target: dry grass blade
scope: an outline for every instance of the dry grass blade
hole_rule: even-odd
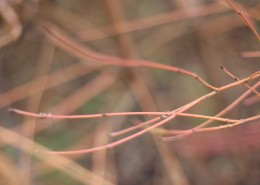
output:
[[[260,98],[257,96],[253,96],[249,98],[245,100],[244,101],[243,103],[245,104],[243,105],[250,106],[254,104],[255,104],[260,101]]]
[[[155,27],[162,25],[192,18],[205,16],[214,14],[218,14],[228,11],[217,3],[210,3],[212,4],[202,5],[194,7],[180,9],[167,13],[147,18],[130,21],[119,22],[115,24],[112,26],[101,27],[101,28],[85,31],[79,31],[78,34],[82,41],[87,41],[104,38],[115,35],[120,34],[136,31],[150,28]],[[113,28],[114,26],[124,28],[122,29],[115,29]],[[106,33],[100,33],[100,30],[102,30]],[[195,12],[193,13],[188,13],[186,12]]]
[[[72,177],[76,180],[84,184],[86,184],[90,183],[92,179],[96,179],[94,180],[98,182],[103,182],[104,179],[102,179],[94,174],[85,169],[81,166],[74,162],[64,157],[60,156],[56,156],[46,155],[44,151],[48,151],[46,148],[36,143],[31,140],[8,129],[3,127],[0,127],[0,135],[1,141],[5,143],[21,150],[24,152],[31,154],[31,146],[33,146],[35,150],[32,154],[39,159],[45,163],[46,163],[54,168],[58,169]],[[113,184],[112,182],[106,181],[107,184]]]
[[[39,86],[39,84],[48,76],[43,76],[41,77],[33,80],[27,83],[21,85],[10,90],[0,94],[0,107],[2,107],[6,106],[23,99],[41,92],[42,90]],[[49,80],[45,89],[46,90],[50,89],[74,79],[78,78],[97,69],[98,69],[98,67],[94,67],[88,68],[85,66],[79,63],[75,64],[73,64],[63,68],[48,75],[50,80]],[[62,75],[66,76],[66,78],[61,78]],[[30,89],[29,93],[28,89]]]
[[[2,17],[5,21],[7,25],[2,31],[1,29],[0,38],[0,48],[18,39],[22,31],[22,26],[16,13],[9,3],[8,0],[1,0],[0,3],[0,13]]]
[[[19,185],[25,182],[19,177],[19,173],[17,168],[16,167],[8,157],[1,154],[0,157],[0,170],[1,184],[10,185]],[[16,178],[13,177],[15,176]]]

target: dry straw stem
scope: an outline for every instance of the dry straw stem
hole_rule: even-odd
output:
[[[63,114],[69,114],[77,109],[92,98],[102,92],[107,88],[111,86],[115,81],[115,76],[111,75],[108,76],[108,72],[103,72],[95,78],[82,87],[77,90],[67,97],[62,101],[54,106],[53,106],[48,109],[52,112],[59,112]],[[35,132],[39,132],[44,130],[50,127],[50,125],[51,124],[40,124],[35,131]],[[57,119],[54,119],[56,120],[52,120],[52,124],[51,125],[57,123],[61,120]],[[12,129],[18,131],[22,128],[19,126]],[[27,122],[22,123],[27,125]],[[46,115],[46,113],[44,114],[42,115]],[[30,120],[27,121],[30,122]]]
[[[48,75],[49,80],[44,90],[47,90],[70,81],[79,77],[85,75],[98,69],[99,67],[95,66],[91,66],[91,68],[87,67],[80,63],[76,63],[78,64],[73,64],[58,70]],[[26,83],[14,88],[13,89],[6,92],[0,94],[0,107],[3,107],[12,104],[12,103],[23,99],[41,92],[42,90],[39,86],[39,85],[47,76],[45,75],[41,77]],[[66,78],[61,78],[61,76],[66,76]],[[29,93],[28,89],[30,89]]]
[[[77,90],[69,96],[67,97],[61,102],[54,106],[50,108],[49,108],[51,112],[53,111],[57,111],[63,114],[69,114],[77,109],[96,95],[100,93],[112,85],[115,80],[115,76],[111,75],[108,76],[107,72],[103,72],[105,73],[102,73],[84,86]],[[37,126],[37,130],[34,132],[38,132],[44,130],[50,126],[49,124],[41,124]],[[12,129],[18,131],[22,128],[19,126]],[[52,125],[58,122],[59,120],[57,119],[52,121]],[[23,124],[27,124],[25,121]],[[46,112],[45,114],[42,115],[46,115]],[[27,121],[30,122],[30,121],[31,120]]]
[[[53,58],[55,50],[55,46],[54,46],[48,42],[44,42],[41,47],[41,49],[38,60],[33,77],[34,78],[38,78],[43,75],[46,75],[46,77],[42,79],[36,88],[37,88],[42,92],[30,97],[26,100],[26,109],[34,112],[39,110],[40,104],[41,103],[45,87],[46,87],[48,79],[48,75],[53,61]],[[20,173],[24,174],[22,178],[25,184],[29,184],[31,180],[32,176],[31,169],[32,159],[32,155],[30,154],[25,153],[21,153],[20,158],[22,169]],[[31,120],[24,123],[21,127],[21,132],[27,137],[33,140],[35,135],[36,125],[36,121],[35,119],[31,119]],[[33,145],[32,148],[31,152],[33,152]],[[30,90],[33,87],[29,87]]]
[[[31,152],[31,146],[34,146],[34,151],[32,154],[43,162],[54,168],[63,172],[83,184],[89,184],[94,180],[98,183],[104,182],[104,179],[91,172],[79,165],[73,161],[66,158],[62,156],[56,156],[48,155],[47,156],[45,152],[42,151],[47,151],[47,149],[39,144],[38,144],[27,138],[9,129],[0,126],[0,136],[1,142],[12,146],[22,151],[30,154]],[[110,182],[106,180],[106,184],[112,185],[113,183]]]
[[[97,95],[102,92],[110,86],[115,82],[117,77],[117,73],[108,71],[104,71],[99,74],[93,79],[78,89],[58,104],[51,108],[50,109],[51,112],[62,112],[63,114],[67,114],[72,112],[76,110],[85,103]]]
[[[83,41],[87,41],[104,38],[118,34],[126,33],[141,30],[150,28],[162,25],[179,21],[193,18],[206,16],[208,15],[219,14],[227,11],[227,9],[217,3],[210,3],[212,4],[203,5],[187,8],[187,7],[176,10],[171,12],[145,18],[136,20],[120,22],[115,24],[111,26],[107,26],[96,29],[84,31],[80,31],[77,33],[82,40]],[[114,29],[114,27],[120,27],[124,29]],[[102,34],[100,31],[101,29],[103,32]],[[188,12],[192,12],[193,13],[188,13]]]
[[[101,150],[112,148],[116,146],[124,143],[137,137],[146,133],[151,130],[160,126],[168,122],[173,119],[179,114],[180,114],[194,106],[199,103],[207,99],[212,96],[216,95],[217,93],[233,87],[244,83],[249,81],[260,77],[260,76],[259,72],[257,72],[244,79],[238,81],[218,88],[218,91],[213,91],[187,104],[175,110],[163,114],[163,115],[167,115],[165,119],[161,120],[157,123],[138,132],[122,139],[106,145],[98,147],[87,149],[71,151],[54,151],[48,152],[46,153],[53,154],[79,154],[95,152]],[[10,111],[27,116],[29,116],[41,118],[54,118],[58,119],[65,118],[84,118],[84,116],[89,116],[87,115],[72,115],[70,116],[66,115],[62,116],[58,115],[42,114],[37,114],[29,112],[27,112],[15,109],[10,109]],[[107,114],[98,114],[94,116],[104,117]],[[244,123],[244,120],[243,122],[239,121],[238,124]],[[113,113],[116,114],[121,114],[119,113]],[[137,113],[140,114],[144,114],[142,113]],[[157,119],[159,118],[155,118],[153,119]],[[239,125],[237,124],[235,123],[235,125]],[[170,138],[166,139],[169,140]]]
[[[210,3],[212,4],[202,5],[198,6],[189,8],[185,7],[171,12],[159,15],[141,19],[130,21],[119,22],[119,23],[110,26],[100,27],[85,31],[78,31],[77,34],[82,41],[88,41],[105,38],[115,35],[125,33],[146,29],[159,26],[164,24],[171,23],[188,19],[210,15],[224,13],[229,10],[222,6],[218,3]],[[250,10],[250,14],[253,18],[258,19],[258,8],[253,8],[255,9]],[[114,29],[114,27],[121,27],[124,29]],[[223,29],[233,29],[230,26]]]
[[[258,33],[251,22],[249,20],[244,14],[244,13],[237,8],[230,0],[225,0],[229,5],[241,18],[249,28],[255,35],[257,37],[258,41],[260,41],[260,37]]]
[[[254,104],[255,104],[260,101],[260,98],[257,96],[254,96],[250,97],[245,100],[244,99],[244,103],[243,101],[244,105],[249,106],[253,105]]]
[[[2,154],[0,154],[0,168],[1,184],[8,185],[17,185],[24,184],[24,181],[20,178],[19,177],[20,175],[16,166],[13,162],[9,157]],[[14,178],[15,177],[17,178]]]
[[[0,13],[2,18],[3,18],[7,25],[1,30],[0,37],[0,48],[18,39],[21,34],[22,30],[22,26],[21,25],[18,17],[16,13],[12,7],[9,3],[8,0],[1,0],[0,3]]]

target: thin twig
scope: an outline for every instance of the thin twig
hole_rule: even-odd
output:
[[[219,3],[212,3],[210,4],[193,7],[179,9],[171,12],[149,17],[148,18],[138,19],[130,21],[126,21],[117,23],[116,25],[110,26],[101,27],[90,30],[85,31],[81,31],[77,33],[82,40],[83,41],[87,41],[104,38],[115,35],[120,34],[151,28],[159,26],[166,24],[188,19],[210,15],[223,13],[227,11],[227,9],[222,6],[219,5]],[[113,26],[122,27],[125,29],[117,30],[113,29]],[[191,12],[191,11],[195,13],[191,14],[186,12]],[[101,30],[104,32],[100,33],[100,31]]]
[[[252,24],[244,14],[242,11],[240,11],[233,3],[232,4],[230,0],[225,0],[230,6],[241,18],[249,28],[255,35],[257,37],[258,41],[260,41],[260,37],[258,33]]]
[[[177,136],[173,136],[174,140],[183,138],[191,135],[192,134],[196,133],[198,130],[207,126],[211,123],[212,123],[213,120],[209,120],[191,129],[179,132],[178,130],[177,134],[176,132],[172,132],[173,135],[178,134]],[[251,90],[248,90],[238,98],[232,103],[224,109],[214,116],[214,117],[218,117],[222,116],[231,110],[239,103],[248,96],[251,92]],[[260,84],[260,81],[258,81],[253,87],[253,88],[257,88]],[[167,134],[171,134],[170,132]]]
[[[221,65],[220,64],[221,69],[228,75],[234,79],[236,81],[241,80],[238,78],[225,68]],[[243,85],[249,89],[253,92],[258,96],[260,96],[260,93],[256,90],[248,85],[249,84],[244,83]]]
[[[209,84],[204,80],[196,74],[186,70],[176,67],[158,63],[150,61],[140,60],[128,59],[110,56],[95,52],[83,46],[76,42],[51,23],[44,23],[42,28],[43,32],[46,36],[48,38],[53,42],[59,47],[69,52],[75,56],[84,59],[93,59],[104,64],[109,65],[128,67],[145,67],[149,68],[158,69],[174,72],[177,72],[184,75],[189,76],[195,79],[201,83],[205,86],[213,90],[216,90],[217,88]]]
[[[243,102],[245,106],[250,106],[260,101],[260,100],[259,96],[254,96],[250,97],[244,100],[244,102]]]
[[[176,109],[173,114],[173,111],[167,112],[140,112],[116,113],[107,113],[88,115],[51,115],[51,113],[33,113],[17,109],[10,108],[9,111],[26,116],[44,119],[48,118],[57,119],[77,119],[94,118],[110,116],[117,116],[136,115],[171,115],[176,114]],[[254,73],[248,77],[243,79],[218,88],[218,91],[213,91],[199,98],[194,101],[187,104],[177,109],[178,111],[183,109],[187,106],[188,107],[192,104],[197,103],[205,99],[214,95],[218,92],[220,92],[233,87],[244,83],[249,81],[260,77],[260,76],[259,72]]]
[[[252,58],[256,57],[254,58],[260,57],[260,51],[250,51],[246,52],[242,52],[241,56],[242,54],[242,57],[248,58]]]
[[[258,116],[254,116],[249,118],[239,120],[236,122],[232,124],[229,124],[212,127],[206,128],[201,128],[196,130],[196,133],[205,132],[217,131],[225,129],[234,127],[248,122],[254,121],[260,119],[260,115],[256,115]],[[173,141],[181,138],[177,136],[178,137],[163,137],[162,140],[165,141]],[[178,133],[178,131],[180,132],[182,131],[176,130],[172,131]]]
[[[112,148],[116,146],[124,143],[146,133],[151,130],[160,126],[168,122],[176,117],[176,114],[182,113],[197,104],[205,100],[221,91],[231,88],[235,86],[254,79],[258,77],[259,77],[258,71],[248,77],[239,81],[235,82],[219,88],[218,87],[219,91],[213,91],[179,108],[178,111],[174,110],[170,112],[168,117],[161,121],[136,133],[122,139],[106,145],[98,147],[87,149],[72,151],[52,151],[47,153],[52,154],[76,154],[89,153],[105,149]],[[41,115],[32,113],[28,113],[28,116],[39,117],[44,118],[47,116],[45,115]],[[16,111],[16,108],[15,110],[11,109],[11,111]]]
[[[7,0],[1,0],[0,3],[0,14],[2,18],[3,18],[7,25],[3,29],[4,34],[0,35],[0,48],[18,39],[21,34],[22,30],[22,26],[19,20],[19,18],[14,10]]]

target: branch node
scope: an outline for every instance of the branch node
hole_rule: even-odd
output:
[[[48,118],[53,114],[49,113],[43,113],[41,112],[39,113],[40,119],[46,119]]]
[[[215,93],[217,93],[221,90],[218,90],[221,88],[216,88],[214,89]]]
[[[199,76],[197,74],[193,73],[193,75],[195,79],[199,79]],[[205,84],[204,83],[204,85],[205,85]]]
[[[163,115],[162,115],[159,117],[163,120],[167,118],[168,118],[169,115],[165,114]]]
[[[245,121],[245,119],[240,119],[240,123],[244,123]]]

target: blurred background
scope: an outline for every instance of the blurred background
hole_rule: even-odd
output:
[[[34,119],[10,113],[8,108],[16,108],[37,113],[46,113],[66,115],[140,111],[170,111],[182,106],[212,91],[193,78],[178,73],[141,67],[130,68],[102,64],[93,59],[81,58],[71,51],[64,49],[55,41],[49,38],[42,26],[54,25],[77,43],[93,51],[107,55],[130,59],[147,60],[178,67],[195,73],[215,87],[220,87],[235,81],[220,69],[220,64],[230,71],[238,78],[244,78],[259,70],[259,56],[249,57],[242,52],[259,51],[259,42],[253,33],[224,0],[191,0],[187,1],[177,0],[66,0],[1,0],[0,5],[1,22],[0,41],[0,146],[0,184],[7,185],[25,184],[48,185],[114,184],[127,185],[169,185],[212,185],[223,184],[227,185],[260,184],[260,128],[257,121],[221,131],[198,133],[173,142],[162,142],[158,133],[149,133],[114,148],[93,153],[67,156],[48,156],[34,150],[35,146],[44,146],[52,150],[66,150],[90,148],[107,144],[125,137],[126,135],[113,138],[108,134],[133,126],[137,122],[148,120],[143,116],[113,117],[74,120]],[[241,85],[222,92],[197,105],[187,112],[191,113],[214,116],[241,96],[248,89]],[[260,114],[259,97],[252,94],[243,98],[241,102],[224,115],[223,118],[242,119]],[[241,0],[233,2],[252,22],[259,31],[260,5],[258,0]],[[178,117],[162,127],[168,129],[190,129],[206,120],[201,119]],[[223,123],[215,122],[210,126],[216,126]],[[257,80],[247,83],[252,86]]]

